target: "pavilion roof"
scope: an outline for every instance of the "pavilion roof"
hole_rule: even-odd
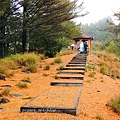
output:
[[[75,40],[78,41],[81,39],[93,39],[93,37],[92,36],[88,36],[88,35],[84,33],[81,37],[77,37],[73,39]]]

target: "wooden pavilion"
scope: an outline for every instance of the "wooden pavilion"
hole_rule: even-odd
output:
[[[88,47],[88,51],[92,50],[92,45],[91,40],[92,42],[93,38],[92,36],[89,36],[84,33],[81,37],[78,37],[74,38],[74,44],[77,44],[77,42],[83,42],[87,41]]]

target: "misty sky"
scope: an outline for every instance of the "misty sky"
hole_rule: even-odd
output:
[[[110,16],[112,17],[114,13],[114,12],[118,12],[118,9],[120,12],[120,0],[84,0],[84,4],[83,6],[85,7],[84,11],[88,11],[91,12],[87,15],[83,17],[77,18],[75,21],[75,22],[84,24],[89,23],[87,24],[97,22],[99,20],[103,19],[105,17]],[[79,0],[80,4],[82,1],[83,0]]]

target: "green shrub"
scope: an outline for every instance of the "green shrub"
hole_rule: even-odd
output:
[[[12,69],[16,69],[17,67],[17,65],[15,61],[9,58],[5,58],[0,60],[0,65],[1,65],[7,68]]]
[[[27,53],[25,54],[21,54],[11,55],[9,58],[13,60],[17,63],[17,65],[23,66],[27,66],[38,63],[40,59],[40,57],[34,53]]]
[[[30,77],[24,77],[22,81],[24,82],[28,82],[31,83],[31,81]]]
[[[14,76],[14,72],[12,71],[13,72],[7,71],[6,70],[5,74],[7,77],[11,77]]]
[[[49,70],[50,68],[49,64],[48,66],[47,64],[44,69],[45,70]]]
[[[73,51],[71,50],[67,51],[69,50],[63,50],[56,54],[57,57],[65,55],[68,55],[73,53]]]
[[[1,74],[5,74],[5,76],[8,72],[8,68],[7,70],[6,66],[2,65],[4,66],[0,65],[0,72]]]
[[[62,66],[59,66],[59,70],[62,70],[64,67],[64,65],[60,65]]]
[[[117,48],[116,44],[112,41],[111,43],[110,41],[110,44],[107,48],[106,46],[106,51],[110,53],[116,53],[118,49]]]
[[[14,76],[14,72],[10,72],[8,68],[4,66],[0,66],[0,74],[3,74],[8,77]]]
[[[88,66],[85,66],[85,72],[89,71],[88,70]]]
[[[40,56],[39,54],[40,60],[44,60],[46,58],[44,54],[40,54]]]
[[[16,85],[20,88],[27,88],[28,87],[27,84],[28,83],[24,83],[20,82]]]
[[[116,112],[120,114],[120,93],[119,95],[112,99],[111,100],[109,104],[112,109]]]
[[[37,55],[33,53],[28,53],[30,54],[24,54],[21,56],[24,64],[25,61],[26,65],[30,66],[29,65],[35,64],[39,62],[39,56],[37,56]]]
[[[88,76],[90,77],[94,77],[95,72],[94,74],[94,72],[90,72]]]
[[[103,116],[102,116],[98,114],[97,116],[96,114],[96,119],[100,120],[104,120]]]
[[[56,74],[55,76],[54,76],[56,80],[58,78]]]
[[[89,78],[86,82],[90,83],[91,81]]]
[[[96,66],[95,68],[95,65],[87,65],[86,67],[85,65],[85,69],[86,73],[89,69],[89,71],[94,70],[95,70]]]
[[[60,71],[59,71],[55,74],[60,74]]]
[[[54,61],[54,63],[61,63],[62,61],[62,59],[60,58],[56,58]]]
[[[5,88],[2,92],[2,95],[8,96],[10,92],[10,89],[9,88]]]
[[[54,65],[54,62],[51,62],[53,63],[49,63],[52,65]]]
[[[103,66],[104,64],[104,62],[99,62],[99,66]]]
[[[36,65],[32,65],[28,67],[27,70],[33,73],[37,72],[37,66]]]
[[[103,66],[101,66],[100,69],[100,71],[102,74],[106,74],[106,68]]]

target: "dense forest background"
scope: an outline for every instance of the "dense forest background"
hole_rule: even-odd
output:
[[[106,18],[104,18],[96,23],[93,23],[89,25],[76,24],[73,20],[77,17],[83,17],[89,13],[87,12],[83,13],[84,8],[83,6],[84,2],[80,3],[79,5],[77,4],[78,0],[1,0],[0,3],[0,57],[3,57],[8,56],[12,54],[30,52],[35,52],[44,54],[49,57],[52,57],[64,47],[66,47],[72,43],[73,38],[77,36],[81,36],[83,32],[94,37],[94,41],[100,41],[98,42],[93,42],[94,46],[93,47],[98,50],[101,49],[107,50],[109,52],[113,52],[117,54],[118,55],[120,55],[119,50],[120,52],[120,38],[119,34],[120,30],[120,24],[116,26],[110,17]],[[114,14],[118,17],[118,13]],[[82,14],[78,16],[78,13]],[[84,27],[84,30],[80,29]]]
[[[78,13],[82,12],[83,6],[83,2],[78,5],[78,3],[77,5],[78,0],[72,0],[74,1],[68,0],[1,0],[0,3],[0,48],[1,48],[0,52],[1,56],[7,56],[11,54],[21,53],[36,51],[44,54],[47,56],[52,57],[64,47],[68,45],[70,40],[75,36],[79,36],[81,32],[80,31],[80,25],[76,25],[72,20],[73,19],[77,17],[78,17]],[[86,13],[80,15],[83,16],[88,13],[86,12]]]

